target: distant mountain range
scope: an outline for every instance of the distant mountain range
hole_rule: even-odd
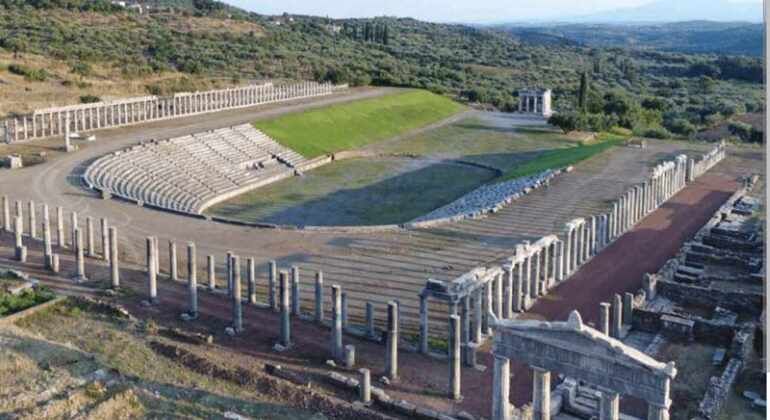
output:
[[[522,42],[547,45],[561,45],[578,44],[593,47],[614,47],[694,53],[713,53],[717,54],[763,56],[763,24],[735,22],[691,21],[660,24],[554,24],[537,26],[529,25],[501,25],[501,28]]]
[[[581,23],[617,23],[640,22],[651,23],[700,20],[727,22],[733,21],[756,22],[763,22],[763,7],[761,2],[745,2],[722,0],[658,0],[638,7],[619,9],[567,19],[565,21]]]

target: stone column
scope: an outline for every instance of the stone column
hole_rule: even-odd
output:
[[[341,291],[339,285],[332,285],[332,306],[331,335],[331,355],[333,360],[339,360],[342,356],[342,322],[341,305]]]
[[[483,287],[482,294],[482,312],[482,328],[483,334],[490,335],[491,333],[491,320],[490,316],[491,306],[491,286],[489,282],[486,282]]]
[[[239,256],[233,255],[231,260],[233,276],[232,302],[233,304],[233,328],[236,333],[239,333],[243,331],[242,313],[242,301],[241,278],[241,269]],[[282,339],[283,337],[283,331],[282,333]]]
[[[533,381],[533,420],[550,420],[550,385],[551,373],[548,371],[537,367],[533,367],[534,380]]]
[[[605,335],[609,335],[610,331],[610,304],[606,302],[600,303],[599,318],[599,324],[597,329]]]
[[[521,275],[523,271],[521,263],[516,263],[518,275],[514,276],[513,283],[513,311],[518,312],[524,311],[522,299],[523,301],[522,280]]]
[[[564,281],[565,277],[565,242],[561,240],[557,240],[557,254],[558,254],[556,262],[558,266],[556,274],[556,281],[560,282]]]
[[[9,232],[11,231],[11,221],[9,204],[9,200],[7,196],[2,196],[2,201],[3,226],[4,231]]]
[[[342,325],[343,331],[347,330],[348,326],[348,304],[347,295],[344,291],[342,294],[341,292],[341,315]]]
[[[494,369],[492,399],[492,420],[511,420],[510,397],[510,360],[494,354]]]
[[[460,319],[457,315],[449,315],[449,332],[448,336],[449,356],[449,397],[456,401],[461,400],[461,366]]]
[[[147,237],[146,240],[147,256],[146,263],[147,267],[149,300],[149,304],[157,303],[157,274],[155,265],[156,261],[154,253],[156,252],[154,244],[154,239],[151,237]]]
[[[247,274],[248,296],[248,300],[250,304],[255,305],[257,304],[256,283],[256,271],[255,258],[251,257],[247,259]]]
[[[386,371],[386,376],[392,381],[398,379],[398,354],[399,332],[398,304],[393,300],[388,303],[387,340]]]
[[[495,276],[494,281],[495,288],[494,291],[494,307],[495,315],[499,318],[503,318],[503,280],[502,275],[498,275],[500,276]]]
[[[619,402],[620,398],[619,394],[610,390],[600,389],[601,393],[601,396],[599,412],[599,420],[619,420],[620,415],[619,406]]]
[[[289,273],[286,271],[280,271],[280,308],[281,318],[280,341],[280,345],[286,348],[291,347],[291,328],[289,290]]]
[[[322,323],[324,319],[324,303],[323,278],[323,274],[320,270],[316,273],[315,284],[315,319],[317,323]]]
[[[632,324],[633,307],[634,297],[633,293],[624,293],[623,306],[623,324],[629,326]]]
[[[291,303],[292,313],[296,316],[301,316],[300,307],[300,287],[299,268],[296,266],[292,266],[291,269]]]
[[[177,251],[176,245],[173,241],[169,241],[169,276],[172,281],[177,281],[178,279]]]
[[[15,249],[16,257],[20,262],[25,262],[24,253],[23,237],[22,233],[23,231],[23,225],[22,216],[16,216],[14,220]]]
[[[530,294],[529,288],[530,288],[531,266],[531,255],[529,255],[524,258],[524,262],[523,277],[520,277],[520,281],[522,288],[523,303],[522,301],[523,311],[529,308],[531,303]],[[529,252],[529,250],[526,251]]]
[[[188,274],[189,305],[189,310],[188,314],[194,319],[198,317],[198,298],[197,275],[197,258],[196,245],[190,241],[187,246]]]
[[[278,303],[276,299],[275,292],[277,277],[277,266],[276,261],[270,261],[269,265],[268,280],[268,303],[270,307],[275,310],[278,308]]]
[[[21,227],[18,227],[14,226],[14,232],[19,231],[23,236],[24,230],[24,226],[23,228],[24,223],[23,218],[23,206],[22,202],[17,200],[15,204],[16,209],[15,213],[15,217],[17,218],[21,218],[21,222],[19,226]]]
[[[46,268],[50,268],[50,259],[53,253],[52,251],[52,247],[51,230],[49,214],[49,208],[47,204],[43,204],[43,229],[44,251],[44,261]]]
[[[110,261],[110,253],[111,249],[110,248],[108,223],[106,218],[101,218],[100,222],[101,226],[100,230],[102,238],[101,245],[103,257],[105,261]]]
[[[36,211],[36,207],[34,201],[28,201],[28,220],[30,236],[31,239],[37,239]]]
[[[362,368],[358,370],[361,376],[359,388],[359,395],[361,402],[365,405],[371,404],[371,380],[370,373],[369,369]]]
[[[83,282],[88,280],[88,279],[85,273],[85,256],[84,251],[82,233],[78,227],[75,231],[75,240],[77,273],[75,278],[77,282]]]
[[[503,293],[503,315],[502,313],[504,319],[509,319],[512,317],[513,301],[513,265],[504,265],[503,268],[505,271],[505,281]]]
[[[65,235],[64,224],[63,207],[57,207],[57,242],[58,246],[62,248],[66,247],[66,240]]]
[[[216,264],[214,255],[208,255],[207,260],[207,266],[208,278],[209,290],[214,291],[216,288]]]
[[[610,331],[613,338],[619,339],[621,335],[622,323],[622,303],[620,295],[615,294],[612,304],[612,312],[611,329]]]
[[[112,288],[116,289],[120,286],[119,269],[119,261],[118,244],[117,229],[114,227],[109,227],[109,248],[111,280]]]
[[[475,343],[481,344],[482,338],[482,319],[483,315],[482,300],[482,290],[480,289],[474,292],[473,297],[473,310],[474,312],[473,321],[472,338]]]
[[[535,251],[532,256],[534,260],[534,271],[533,275],[529,279],[530,283],[529,288],[530,296],[533,301],[537,299],[540,279],[541,265],[541,249]]]
[[[420,298],[419,308],[420,320],[420,344],[419,349],[421,354],[429,354],[429,344],[428,340],[429,328],[428,300],[428,296],[421,293]]]
[[[77,231],[78,227],[78,217],[77,212],[73,211],[72,213],[71,211],[71,234],[72,244],[74,247],[75,243],[75,232]]]
[[[664,406],[648,403],[648,411],[647,420],[669,420],[670,416],[669,415],[669,406]]]
[[[88,253],[88,257],[94,258],[96,257],[96,253],[94,237],[93,220],[91,216],[86,217],[86,241]]]

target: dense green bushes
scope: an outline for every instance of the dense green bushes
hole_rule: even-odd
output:
[[[33,81],[44,81],[48,79],[51,75],[44,69],[38,69],[18,64],[12,64],[8,66],[9,72],[19,75],[24,76],[26,80]]]

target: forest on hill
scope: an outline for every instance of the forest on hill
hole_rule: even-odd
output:
[[[762,56],[764,49],[764,26],[758,23],[734,22],[691,21],[685,22],[654,24],[587,24],[519,25],[500,25],[496,27],[508,32],[523,42],[542,43],[570,43],[594,47],[619,47],[632,49],[653,50],[692,53]]]
[[[546,87],[554,89],[555,108],[564,113],[581,113],[583,118],[576,120],[584,129],[601,129],[613,124],[647,133],[651,129],[688,136],[698,129],[714,126],[737,114],[761,111],[764,107],[762,91],[762,61],[753,57],[687,53],[586,45],[572,42],[534,42],[497,29],[423,22],[407,18],[333,19],[309,16],[267,16],[251,13],[211,0],[151,0],[142,3],[151,9],[141,14],[101,0],[0,0],[0,50],[13,55],[15,62],[0,72],[0,80],[6,70],[35,80],[57,79],[44,68],[31,68],[24,63],[24,55],[46,56],[68,64],[74,73],[87,76],[92,66],[113,66],[115,78],[138,80],[169,70],[195,77],[211,76],[241,80],[270,78],[309,79],[356,85],[384,85],[422,88],[469,102],[484,104],[511,111],[517,103],[516,90],[527,87]],[[190,83],[178,83],[178,89],[190,89]],[[148,93],[158,88],[147,84]]]

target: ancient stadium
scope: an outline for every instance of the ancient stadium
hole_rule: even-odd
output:
[[[566,134],[546,123],[553,110],[549,89],[521,89],[516,113],[482,111],[426,91],[275,80],[218,90],[142,97],[42,109],[2,121],[0,132],[7,169],[0,169],[2,203],[0,268],[0,275],[46,285],[58,296],[39,312],[10,322],[51,330],[73,302],[121,325],[141,325],[158,360],[243,386],[271,386],[304,403],[295,419],[317,411],[332,418],[510,419],[639,418],[662,420],[686,406],[704,416],[724,404],[710,387],[746,362],[755,326],[747,321],[762,312],[764,270],[755,220],[764,197],[762,149],[733,144],[638,138],[624,132]],[[700,369],[707,372],[686,384],[701,393],[694,403],[682,390],[684,378]],[[92,326],[91,315],[70,318]],[[704,357],[687,359],[688,348]],[[715,351],[725,360],[711,364]]]

